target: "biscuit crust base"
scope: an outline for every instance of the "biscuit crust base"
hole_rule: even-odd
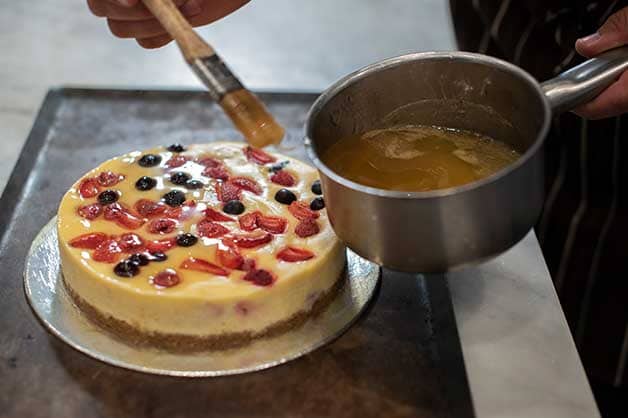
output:
[[[64,287],[73,302],[89,320],[124,342],[133,346],[150,347],[173,352],[184,353],[224,350],[243,347],[260,338],[267,338],[276,336],[301,326],[309,319],[320,315],[345,285],[346,278],[344,270],[331,288],[321,294],[314,302],[311,308],[302,310],[288,318],[275,323],[258,332],[248,332],[226,333],[218,335],[196,336],[192,335],[151,332],[147,332],[113,316],[103,313],[88,303],[71,288],[64,279]]]

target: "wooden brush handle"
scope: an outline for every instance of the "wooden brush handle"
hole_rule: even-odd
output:
[[[214,49],[197,34],[187,20],[181,13],[175,5],[172,0],[143,0],[144,5],[148,8],[170,35],[177,43],[186,61],[191,62],[195,59],[200,58],[207,57],[215,54]]]

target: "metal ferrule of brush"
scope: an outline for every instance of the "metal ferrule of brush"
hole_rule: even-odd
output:
[[[227,93],[244,88],[237,78],[228,67],[224,61],[216,54],[210,56],[201,58],[197,58],[189,63],[190,66],[205,85],[209,91],[210,95],[216,102],[220,102]]]

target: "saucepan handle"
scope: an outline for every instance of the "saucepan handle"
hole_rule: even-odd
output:
[[[621,74],[628,69],[628,46],[611,50],[604,53],[560,74],[556,77],[540,84],[554,112],[559,113],[570,110],[593,99],[606,88],[618,79]]]

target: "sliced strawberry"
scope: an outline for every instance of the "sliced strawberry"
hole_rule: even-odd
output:
[[[245,260],[241,266],[240,270],[247,271],[247,272],[252,270],[256,269],[256,260],[251,258],[249,258]]]
[[[244,259],[242,255],[240,255],[237,249],[226,246],[219,246],[216,251],[216,256],[219,263],[223,266],[232,269],[240,269],[244,262]]]
[[[115,221],[118,225],[127,229],[133,230],[139,228],[144,224],[144,220],[136,216],[127,209],[118,203],[108,204],[104,209],[104,215],[105,219]]]
[[[260,149],[253,148],[249,146],[246,146],[243,151],[245,155],[248,160],[256,163],[262,165],[269,163],[275,162],[276,158],[272,156]]]
[[[155,234],[168,234],[174,231],[177,226],[177,222],[173,219],[161,218],[157,218],[159,219],[154,219],[149,223],[148,228],[148,232]]]
[[[143,248],[144,244],[143,240],[139,235],[132,233],[123,233],[118,240],[118,244],[121,250],[126,253],[131,253],[136,252]]]
[[[89,233],[78,236],[69,241],[69,245],[75,248],[88,249],[93,249],[97,248],[100,244],[108,239],[107,235],[103,233]]]
[[[308,250],[294,247],[287,246],[276,254],[276,258],[283,261],[290,262],[298,262],[308,260],[314,257],[314,253]]]
[[[211,221],[218,222],[233,222],[236,221],[232,218],[227,216],[222,213],[211,208],[207,208],[204,212],[205,216],[206,219]]]
[[[232,200],[239,200],[240,198],[241,189],[235,185],[229,182],[223,182],[225,183],[220,183],[216,185],[216,189],[219,200],[226,203]]]
[[[174,168],[179,167],[183,165],[188,161],[190,160],[190,158],[182,155],[176,155],[172,157],[165,163],[166,167],[170,168]]]
[[[222,166],[223,164],[220,160],[210,157],[206,157],[198,161],[198,164],[209,168],[213,168]]]
[[[161,240],[149,241],[145,243],[145,247],[148,251],[152,253],[165,252],[171,249],[176,246],[176,236],[171,238],[163,239]]]
[[[228,276],[230,273],[229,271],[217,265],[205,260],[198,258],[193,257],[189,257],[181,263],[180,268],[185,269],[206,272],[211,274],[224,276]]]
[[[79,207],[78,212],[80,216],[89,220],[96,219],[102,213],[103,207],[98,203],[94,203],[92,204],[86,205]]]
[[[84,198],[89,198],[94,197],[99,194],[100,191],[97,180],[94,178],[87,178],[82,181],[79,186],[79,194]]]
[[[272,285],[275,280],[274,275],[270,272],[266,270],[262,269],[255,269],[249,271],[243,278],[245,281],[249,281],[258,286],[267,286]]]
[[[147,218],[151,218],[162,214],[166,211],[167,207],[163,202],[157,202],[147,199],[140,199],[135,203],[134,208],[140,215]]]
[[[152,279],[153,284],[159,287],[167,288],[172,287],[180,283],[181,279],[173,269],[167,269],[155,275]]]
[[[241,229],[245,231],[252,231],[258,228],[258,220],[261,214],[259,211],[255,211],[246,214],[239,217],[239,224]]]
[[[276,216],[268,216],[262,215],[258,217],[257,223],[260,228],[267,232],[275,234],[280,234],[285,232],[288,223],[286,219]]]
[[[227,181],[241,189],[251,192],[258,195],[262,193],[262,189],[253,179],[245,177],[233,177]]]
[[[227,180],[229,177],[229,173],[227,169],[223,166],[218,166],[216,167],[209,167],[205,168],[202,174],[204,176],[220,180]]]
[[[108,187],[116,184],[123,180],[126,177],[123,175],[114,173],[110,171],[102,171],[96,179],[99,185],[104,187]]]
[[[288,209],[292,215],[296,218],[300,220],[307,219],[316,219],[320,216],[319,213],[312,210],[309,207],[305,202],[294,201],[289,205]]]
[[[295,228],[295,233],[300,237],[305,238],[316,234],[321,230],[316,220],[308,218],[309,219],[304,219],[300,221]]]
[[[197,233],[202,237],[211,238],[215,238],[220,237],[228,233],[229,231],[227,228],[217,223],[207,220],[201,220],[197,225]]]
[[[267,244],[273,239],[273,236],[269,233],[259,231],[259,232],[255,234],[243,235],[237,235],[233,237],[234,241],[238,247],[243,248],[252,248]]]
[[[285,170],[280,170],[271,176],[270,180],[274,183],[288,187],[293,187],[296,183],[296,179],[292,174]]]
[[[92,259],[99,262],[112,263],[116,262],[118,260],[119,256],[122,251],[118,244],[116,240],[112,239],[107,239],[99,244],[95,249],[92,254]]]

